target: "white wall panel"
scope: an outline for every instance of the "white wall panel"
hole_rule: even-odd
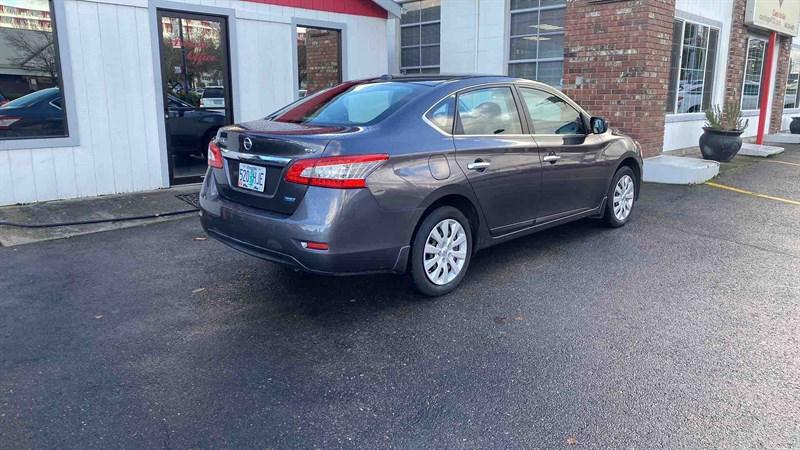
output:
[[[85,102],[88,113],[86,117],[79,116],[79,120],[88,122],[90,126],[90,139],[81,138],[81,146],[86,146],[92,154],[96,194],[104,194],[116,192],[115,174],[109,130],[109,116],[106,81],[104,70],[106,66],[103,62],[103,46],[99,45],[102,41],[98,6],[107,6],[86,2],[78,2],[78,24],[80,36],[80,42],[73,44],[81,47],[83,51],[83,56],[80,67],[75,67],[76,93],[85,92],[85,98],[77,97],[76,103]]]
[[[42,201],[52,200],[58,198],[58,192],[56,178],[56,172],[53,159],[53,149],[44,148],[31,150],[31,162],[34,178],[37,200]]]
[[[15,202],[24,203],[29,203],[37,200],[36,186],[34,180],[35,177],[31,155],[31,150],[26,150],[14,150],[8,152],[9,158],[9,163],[12,169],[11,173],[12,187]]]
[[[166,187],[166,160],[158,131],[164,112],[157,110],[156,70],[153,66],[153,53],[158,51],[151,42],[148,2],[137,0],[63,0],[66,16],[57,23],[67,31],[70,53],[62,62],[72,67],[76,113],[68,118],[70,129],[79,135],[79,146],[0,151],[0,205],[145,190]],[[260,118],[291,102],[297,88],[293,73],[292,52],[294,47],[291,20],[308,19],[347,24],[345,73],[349,79],[379,75],[388,72],[386,21],[375,18],[331,13],[232,0],[172,0],[186,5],[186,10],[191,12],[192,4],[235,9],[237,36],[234,40],[240,60],[236,61],[239,87],[232,100],[241,107],[237,121]]]
[[[4,152],[0,152],[0,205],[14,203],[14,197],[12,177],[12,169],[10,161],[10,154],[9,150]]]
[[[69,147],[70,148],[50,149],[52,156],[55,173],[53,174],[57,188],[57,198],[72,198],[78,196],[74,157],[74,153],[73,148]]]

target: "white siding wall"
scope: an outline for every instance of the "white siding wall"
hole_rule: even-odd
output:
[[[507,47],[505,42],[507,14],[506,0],[445,0],[441,6],[441,73],[463,73],[504,74],[508,72],[505,66]]]
[[[79,131],[80,145],[72,147],[12,150],[0,150],[0,205],[148,190],[167,186],[166,159],[158,132],[164,114],[156,108],[157,93],[152,53],[159,51],[151,42],[148,0],[64,0],[67,17],[57,24],[67,30],[70,48],[69,59],[62,62],[72,66],[77,117],[69,117],[70,127]],[[305,19],[346,24],[345,76],[348,80],[388,73],[386,21],[382,19],[299,9],[231,0],[181,0],[191,11],[191,4],[228,8],[236,11],[236,42],[239,61],[231,61],[237,67],[239,91],[233,94],[240,114],[236,121],[250,120],[264,116],[291,101],[297,88],[293,75],[292,53],[295,44],[292,40],[292,19]]]

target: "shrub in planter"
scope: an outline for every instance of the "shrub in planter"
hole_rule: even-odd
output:
[[[743,118],[741,109],[737,102],[727,102],[722,109],[717,104],[705,112],[707,123],[703,128],[704,132],[698,140],[702,155],[706,159],[723,162],[730,161],[738,152],[741,148],[742,143],[741,136],[749,121]]]

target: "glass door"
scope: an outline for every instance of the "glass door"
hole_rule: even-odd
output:
[[[227,23],[224,17],[163,10],[158,10],[158,19],[160,30],[160,52],[164,114],[170,181],[171,185],[199,182],[206,171],[206,157],[208,144],[221,126],[233,123],[230,81]]]

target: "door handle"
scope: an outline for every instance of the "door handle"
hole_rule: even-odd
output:
[[[554,154],[550,154],[544,157],[543,156],[543,161],[546,162],[553,164],[559,160],[560,160],[561,157],[558,155]]]
[[[479,160],[477,160],[473,162],[468,164],[467,167],[470,170],[482,171],[489,167],[490,167],[491,163],[487,161]]]

